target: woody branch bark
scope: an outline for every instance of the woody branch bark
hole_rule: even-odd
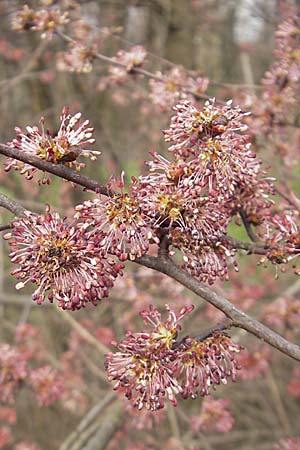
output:
[[[0,144],[0,153],[4,155],[18,160],[31,165],[43,171],[50,173],[81,186],[87,189],[103,195],[108,195],[108,191],[107,187],[102,185],[95,181],[67,167],[62,164],[55,164],[41,159],[37,157],[21,151],[17,149],[9,147],[3,144]]]

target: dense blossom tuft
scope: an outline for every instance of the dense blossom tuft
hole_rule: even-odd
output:
[[[218,238],[217,234],[210,236],[210,239],[207,238],[206,242],[201,239],[201,235],[197,229],[192,232],[182,232],[178,229],[176,229],[170,234],[172,246],[176,249],[177,247],[181,251],[183,258],[183,266],[195,277],[201,281],[213,284],[216,279],[227,280],[229,279],[228,270],[228,259],[236,270],[238,270],[236,261],[234,255],[234,251],[229,248],[225,240],[219,239]],[[175,253],[173,250],[171,254]]]
[[[41,130],[36,126],[27,126],[25,133],[18,127],[15,128],[16,138],[12,141],[7,143],[10,147],[19,149],[26,154],[36,156],[44,160],[57,164],[65,164],[78,170],[85,165],[77,161],[78,156],[87,156],[94,161],[99,152],[85,149],[85,145],[94,143],[95,139],[92,136],[94,129],[89,126],[89,120],[81,121],[81,113],[79,112],[74,115],[68,114],[68,108],[64,106],[61,116],[61,123],[58,131],[56,135],[52,135],[49,130],[44,127],[45,120],[42,117],[40,121],[41,126]],[[12,158],[8,158],[6,164],[5,171],[12,169],[19,170],[21,174],[25,174],[28,179],[31,179],[34,172],[38,170],[28,164],[16,160]]]
[[[193,430],[198,431],[202,430],[205,431],[216,431],[222,433],[229,432],[232,428],[234,424],[234,420],[231,412],[228,408],[229,404],[229,400],[224,398],[216,399],[210,397],[203,399],[201,406],[201,410],[199,415],[191,417],[191,426]]]
[[[37,399],[38,403],[42,406],[47,406],[51,404],[56,400],[62,396],[64,386],[63,379],[55,369],[48,365],[46,365],[35,370],[31,371],[29,381],[32,387]]]
[[[16,285],[17,289],[23,288],[30,281],[38,286],[32,296],[39,305],[44,301],[48,291],[48,299],[52,302],[57,301],[58,305],[64,309],[78,309],[88,302],[95,304],[102,298],[108,296],[109,289],[113,286],[114,281],[123,267],[107,257],[99,246],[90,236],[87,240],[86,224],[68,224],[65,218],[61,219],[58,213],[50,213],[48,206],[45,214],[39,216],[26,212],[23,217],[15,221],[13,231],[5,236],[10,242],[12,249],[10,256],[12,262],[20,266],[12,272],[21,281]]]
[[[194,339],[187,338],[182,345],[175,362],[175,366],[179,373],[184,379],[182,384],[183,390],[182,396],[185,398],[189,397],[195,398],[199,395],[203,396],[208,394],[211,387],[215,388],[219,383],[227,384],[227,379],[230,378],[235,382],[239,366],[235,354],[240,352],[243,348],[239,345],[234,343],[228,335],[220,332],[214,332],[212,335],[202,341],[198,341]]]
[[[107,251],[118,256],[122,261],[128,258],[132,260],[145,254],[148,250],[150,240],[157,243],[159,242],[158,238],[152,233],[149,222],[143,213],[136,193],[134,189],[136,182],[133,178],[127,193],[124,189],[124,172],[122,172],[119,182],[115,177],[111,177],[108,186],[109,198],[98,198],[84,202],[83,204],[76,207],[78,212],[77,217],[86,221],[95,227],[92,234],[99,243],[99,245]]]
[[[157,309],[150,305],[149,311],[143,311],[140,314],[145,321],[150,323],[153,330],[137,333],[127,332],[126,337],[121,343],[115,345],[121,351],[114,353],[108,353],[106,356],[106,367],[109,379],[116,381],[115,388],[125,393],[126,397],[131,401],[132,406],[142,409],[144,407],[149,410],[155,411],[164,407],[164,398],[168,397],[172,404],[177,405],[176,394],[182,393],[182,389],[174,376],[170,362],[173,354],[172,350],[172,346],[179,327],[178,322],[184,315],[192,310],[194,306],[190,305],[185,307],[177,314],[167,306],[169,313],[168,319],[164,322],[161,321],[161,316]]]
[[[167,110],[173,106],[177,102],[181,99],[185,99],[188,97],[192,98],[191,92],[195,93],[195,95],[205,92],[209,84],[208,78],[202,76],[198,73],[193,73],[193,77],[188,76],[186,71],[182,66],[177,66],[163,73],[157,72],[154,77],[150,79],[149,86],[151,91],[150,96],[154,104],[161,110]]]
[[[190,101],[181,101],[174,108],[176,113],[171,120],[170,128],[164,132],[166,142],[173,144],[168,148],[176,157],[185,160],[193,156],[193,164],[195,168],[191,176],[194,183],[203,186],[208,186],[211,193],[218,191],[224,196],[232,195],[236,187],[244,184],[253,183],[261,165],[251,150],[250,144],[247,137],[240,133],[248,129],[243,118],[249,113],[243,113],[239,107],[232,107],[230,100],[226,106],[217,105],[214,99],[206,103],[203,109],[199,111]]]
[[[274,450],[299,450],[300,446],[300,437],[288,437],[290,438],[285,438],[281,439],[277,445],[275,445]]]
[[[16,14],[12,21],[12,28],[17,31],[22,31],[30,29],[42,32],[42,38],[47,37],[51,38],[56,30],[61,26],[65,24],[69,21],[67,12],[62,12],[59,8],[55,7],[46,9],[32,9],[27,6],[29,5],[24,5],[22,9]]]
[[[184,398],[190,397],[195,398],[199,395],[208,395],[210,386],[214,387],[221,382],[226,383],[228,377],[235,381],[238,367],[234,354],[240,351],[242,347],[232,342],[229,336],[222,333],[216,333],[200,342],[186,337],[182,343],[176,344],[177,333],[180,329],[178,322],[194,308],[191,304],[182,308],[177,314],[167,306],[169,317],[163,323],[160,313],[152,305],[148,311],[140,313],[146,322],[150,323],[152,330],[138,333],[127,332],[125,339],[115,346],[120,350],[115,353],[107,353],[106,358],[106,367],[109,379],[116,381],[115,388],[124,393],[134,407],[140,409],[145,408],[153,411],[163,408],[165,398],[169,399],[173,405],[177,404],[176,395],[180,395]]]
[[[27,375],[27,364],[26,359],[22,353],[17,349],[7,344],[3,343],[0,346],[0,402],[4,404],[8,401],[8,403],[13,401],[13,395],[14,391],[19,385],[25,379]]]
[[[92,65],[94,58],[95,60],[96,47],[92,45],[90,46],[86,46],[79,42],[71,43],[67,52],[59,52],[57,59],[57,66],[58,70],[62,71],[66,71],[80,73],[87,73],[92,71],[93,65]]]

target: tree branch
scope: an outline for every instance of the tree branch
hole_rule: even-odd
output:
[[[133,67],[129,72],[127,69],[127,65],[123,63],[105,55],[98,53],[93,53],[94,58],[114,66],[121,67],[127,71],[128,75],[133,74],[138,74],[143,76],[149,79],[152,79],[162,83],[166,80],[161,76],[139,67]],[[181,87],[181,91],[192,95],[195,99],[200,100],[208,100],[212,97],[204,93],[200,94],[190,89],[185,88]],[[56,29],[56,34],[63,40],[68,43],[76,45],[78,42],[69,36],[62,32]],[[225,101],[215,99],[216,103],[226,105]]]
[[[2,207],[10,211],[15,215],[17,216],[21,216],[23,215],[25,210],[26,210],[22,205],[12,199],[11,199],[2,193],[0,193],[0,207]]]
[[[108,195],[108,191],[107,187],[102,185],[95,181],[67,167],[62,164],[55,164],[41,159],[33,155],[26,153],[15,148],[8,147],[8,146],[0,143],[0,153],[7,156],[18,160],[31,165],[43,171],[47,172],[84,187],[87,189],[103,195]]]
[[[247,251],[249,255],[250,254],[266,255],[269,251],[278,247],[269,246],[269,245],[262,243],[257,243],[241,241],[230,236],[228,236],[224,235],[223,237],[230,245],[233,249],[239,249]]]
[[[243,208],[239,209],[239,213],[246,231],[251,241],[256,242],[257,240],[257,238],[252,229],[250,224],[247,219],[247,217],[243,209],[241,209]]]
[[[1,225],[0,228],[0,232],[3,231],[10,229],[14,228],[13,227],[13,224],[12,223],[8,223],[8,224]]]
[[[136,262],[149,268],[156,270],[169,276],[193,292],[198,295],[224,313],[228,318],[232,320],[232,326],[242,328],[269,344],[283,353],[300,362],[300,347],[288,341],[277,333],[260,322],[237,308],[224,297],[214,292],[204,284],[194,278],[169,259],[164,259],[146,255],[136,260]]]

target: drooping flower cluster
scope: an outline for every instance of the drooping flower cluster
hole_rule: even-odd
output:
[[[180,343],[176,343],[177,334],[180,329],[178,322],[193,309],[193,305],[184,306],[177,314],[168,306],[166,306],[169,315],[166,321],[162,321],[161,316],[157,309],[152,306],[146,311],[139,313],[145,322],[150,324],[153,330],[147,330],[137,333],[127,332],[126,337],[120,344],[114,343],[119,350],[115,353],[107,353],[106,358],[106,364],[109,380],[116,381],[115,389],[124,393],[134,407],[140,409],[144,407],[149,410],[155,411],[164,407],[164,402],[167,397],[174,406],[178,403],[175,396],[180,395],[184,398],[195,398],[199,395],[208,395],[210,388],[222,383],[227,383],[228,377],[235,381],[238,365],[234,355],[242,350],[241,346],[233,343],[227,334],[216,332],[201,342],[187,337]]]
[[[187,99],[188,97],[192,97],[191,92],[198,94],[205,92],[209,84],[209,79],[196,73],[194,77],[188,76],[187,71],[182,67],[177,66],[163,73],[157,72],[155,75],[149,82],[150,92],[150,97],[155,105],[161,110],[164,111],[169,109],[181,99]]]
[[[291,437],[289,438],[284,438],[280,440],[278,444],[275,445],[274,450],[299,450],[300,446],[300,437]]]
[[[51,404],[56,400],[61,397],[63,390],[64,384],[62,378],[57,371],[50,366],[46,365],[35,370],[31,371],[29,381],[31,385],[36,396],[38,402],[40,406],[47,406]]]
[[[285,12],[283,20],[280,24],[276,33],[276,39],[274,53],[274,61],[266,72],[262,80],[263,90],[259,98],[254,98],[253,103],[254,116],[251,125],[252,131],[264,138],[266,147],[269,148],[272,155],[276,153],[280,155],[283,162],[288,166],[293,166],[297,164],[298,160],[299,138],[299,131],[295,124],[297,120],[298,110],[298,106],[300,71],[300,55],[299,46],[300,24],[300,12],[299,7],[295,6],[289,8],[285,7]]]
[[[75,42],[70,44],[69,48],[67,52],[62,52],[58,53],[57,58],[57,66],[58,70],[62,71],[66,71],[80,73],[90,73],[93,67],[92,63],[95,58],[96,46],[94,45],[87,46],[79,42]]]
[[[140,45],[136,45],[131,48],[130,51],[119,50],[114,60],[122,65],[124,65],[127,72],[130,72],[134,70],[134,68],[141,67],[145,61],[145,59],[147,55],[147,53],[144,47]]]
[[[98,87],[99,90],[106,90],[110,86],[114,87],[117,84],[122,84],[128,80],[130,75],[138,74],[134,69],[141,68],[144,64],[146,59],[147,53],[146,49],[141,45],[135,45],[129,51],[121,50],[118,51],[116,56],[111,59],[112,63],[109,67],[108,71],[108,75],[101,77]]]
[[[297,260],[299,263],[300,255],[300,232],[299,211],[291,211],[287,210],[280,214],[275,214],[269,218],[267,225],[267,229],[265,237],[270,247],[270,249],[266,256],[266,258],[275,264],[285,264],[293,260],[293,267],[296,274],[300,275],[300,269],[298,264],[297,266]]]
[[[12,28],[17,31],[22,31],[30,29],[42,32],[42,37],[47,37],[51,38],[56,30],[60,27],[68,22],[68,12],[63,12],[58,8],[56,7],[44,9],[34,9],[30,8],[25,4],[22,10],[18,11],[12,21]]]
[[[183,101],[174,107],[176,113],[171,120],[170,128],[164,132],[166,142],[173,144],[168,148],[176,157],[186,160],[190,157],[195,168],[191,176],[195,185],[208,186],[210,193],[220,192],[222,197],[232,195],[237,186],[252,184],[261,166],[251,151],[247,137],[237,133],[245,131],[247,127],[242,119],[249,113],[244,113],[237,107],[232,107],[231,101],[224,106],[216,105],[214,100],[206,103],[203,110],[198,110],[190,101]]]
[[[195,416],[194,414],[191,418],[191,428],[195,431],[216,431],[220,433],[225,433],[229,432],[232,428],[234,424],[234,419],[231,412],[228,408],[229,404],[229,400],[224,398],[216,399],[209,397],[202,400],[200,415]]]
[[[139,183],[136,189],[142,209],[149,218],[152,228],[160,228],[168,238],[171,256],[179,249],[182,254],[184,267],[194,276],[203,281],[214,282],[216,278],[228,279],[228,259],[237,270],[233,251],[226,238],[228,224],[234,215],[240,214],[240,210],[245,208],[244,215],[246,219],[261,224],[268,217],[266,212],[262,215],[258,213],[262,208],[267,212],[273,203],[268,199],[268,194],[273,193],[269,180],[264,178],[265,173],[260,170],[260,163],[252,152],[248,137],[241,133],[247,129],[244,119],[248,114],[229,102],[225,105],[218,105],[214,99],[207,102],[201,111],[189,101],[183,100],[174,107],[176,113],[171,120],[170,128],[164,132],[166,141],[172,144],[168,149],[176,159],[172,161],[152,151],[153,160],[148,162],[149,173],[139,178]]]
[[[26,359],[22,353],[16,348],[2,342],[0,345],[0,403],[2,404],[9,403],[13,402],[13,396],[14,390],[18,387],[21,382],[23,382],[27,375],[27,363]]]
[[[84,202],[83,204],[76,207],[78,218],[83,219],[95,227],[92,234],[105,251],[117,255],[121,261],[128,258],[132,260],[146,253],[149,247],[149,241],[158,242],[158,240],[153,234],[150,227],[149,221],[142,210],[135,190],[136,180],[132,179],[127,193],[124,189],[124,172],[122,172],[119,182],[113,175],[107,185],[109,197],[104,199],[98,198]]]
[[[79,112],[74,115],[68,114],[68,108],[64,107],[61,114],[61,123],[58,131],[56,135],[52,135],[50,131],[44,127],[45,119],[41,118],[40,122],[41,126],[41,130],[36,126],[27,126],[25,133],[18,127],[15,128],[16,138],[6,144],[13,148],[17,148],[29,156],[35,156],[43,160],[58,164],[65,164],[78,170],[85,165],[76,159],[80,156],[84,156],[94,160],[100,152],[83,148],[88,144],[92,144],[96,141],[92,136],[94,129],[89,126],[89,120],[81,121],[81,113]],[[25,174],[28,179],[32,178],[34,172],[38,170],[29,164],[18,161],[12,158],[7,158],[5,170],[8,171],[12,169],[19,170],[21,174]]]
[[[61,308],[74,310],[81,308],[88,302],[95,304],[104,297],[108,296],[109,289],[113,286],[115,278],[121,273],[122,265],[109,258],[86,231],[88,224],[76,223],[70,224],[57,213],[50,213],[48,206],[45,214],[39,216],[26,212],[23,217],[15,221],[13,230],[4,237],[9,240],[12,250],[10,256],[12,263],[20,265],[12,272],[21,281],[16,285],[17,289],[23,288],[30,281],[38,286],[32,297],[39,305],[43,302],[48,292],[48,298],[50,302],[56,301]]]

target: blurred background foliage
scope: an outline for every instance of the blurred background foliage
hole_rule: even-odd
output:
[[[147,106],[135,92],[149,89],[147,80],[131,79],[123,86],[100,91],[97,87],[101,79],[107,72],[107,65],[96,60],[93,72],[84,75],[57,71],[55,53],[64,49],[66,45],[56,37],[51,40],[43,40],[35,33],[17,33],[11,30],[11,17],[25,2],[17,0],[0,0],[0,108],[1,116],[0,141],[5,143],[14,137],[14,126],[37,125],[41,116],[45,116],[47,126],[52,130],[57,129],[62,106],[68,105],[72,113],[81,111],[95,129],[96,146],[102,153],[96,163],[88,163],[84,173],[104,183],[112,173],[118,174],[124,168],[128,177],[140,173],[151,149],[167,152],[161,133],[168,123],[173,111],[161,114],[151,103]],[[227,99],[242,91],[259,89],[259,82],[271,61],[275,30],[279,20],[282,0],[98,0],[81,2],[82,18],[89,23],[100,40],[102,53],[113,57],[119,48],[128,49],[134,44],[143,44],[149,53],[148,64],[152,71],[171,69],[176,63],[210,78],[209,95]],[[234,430],[226,434],[191,431],[189,413],[198,414],[201,400],[181,402],[176,410],[167,410],[153,430],[136,430],[136,417],[120,415],[120,409],[111,412],[112,432],[92,443],[82,445],[82,449],[143,449],[270,450],[282,436],[299,434],[299,397],[288,395],[286,388],[294,363],[275,351],[268,349],[269,369],[263,376],[220,387],[216,395],[228,397],[235,420]],[[96,308],[90,307],[70,315],[56,310],[54,306],[36,307],[30,299],[30,287],[21,294],[16,293],[10,271],[5,245],[0,242],[0,335],[3,341],[12,341],[14,326],[20,322],[29,321],[40,328],[45,342],[45,359],[59,368],[62,356],[70,347],[76,323],[89,327],[92,333],[100,327],[112,327],[116,339],[121,339],[128,325],[133,324],[138,311],[151,302],[161,305],[194,300],[197,307],[187,326],[191,334],[220,318],[218,314],[174,284],[166,282],[164,277],[130,265],[121,286]],[[14,440],[32,440],[44,450],[57,449],[72,431],[83,415],[111,389],[103,378],[103,357],[95,345],[82,338],[77,354],[81,373],[78,389],[85,399],[85,404],[66,411],[61,404],[55,403],[47,408],[38,407],[26,390],[20,390],[16,404],[18,421],[14,429]],[[254,299],[249,308],[254,315],[260,317],[261,306],[281,296],[289,286],[295,286],[292,295],[298,296],[299,282],[294,276],[285,275],[274,281],[275,270],[258,268],[254,257],[250,262],[242,260],[239,275],[233,275],[233,281],[214,287],[240,306],[248,299]],[[75,205],[91,195],[54,177],[51,186],[41,186],[26,180],[17,173],[6,174],[0,169],[1,191],[20,201],[27,208],[41,212],[46,202],[67,216]],[[263,344],[235,329],[232,336],[255,352],[261,352]],[[11,220],[11,215],[1,210],[1,224]],[[105,38],[104,27],[114,27],[116,31]],[[288,327],[282,331],[299,340],[299,331],[292,334]],[[27,1],[32,8],[41,2]],[[105,413],[99,420],[99,427],[106,417]],[[137,322],[137,331],[142,322]],[[239,234],[235,226],[233,232]]]

